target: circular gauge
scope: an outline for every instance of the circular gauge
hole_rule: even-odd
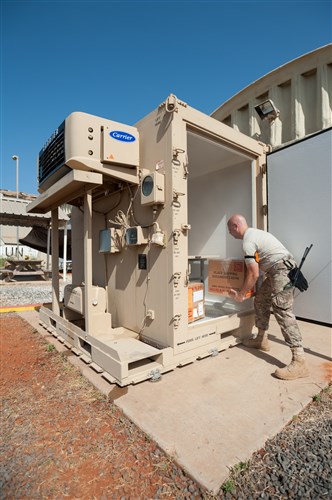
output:
[[[152,193],[154,185],[154,183],[153,179],[151,175],[147,175],[143,180],[142,185],[142,192],[144,196],[148,196]]]

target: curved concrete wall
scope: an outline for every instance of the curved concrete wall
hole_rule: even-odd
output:
[[[332,43],[302,56],[280,67],[251,84],[218,108],[211,116],[239,131],[251,137],[270,145],[275,148],[300,139],[332,126]],[[260,119],[254,107],[267,99],[271,99],[280,113],[278,117],[272,121]]]

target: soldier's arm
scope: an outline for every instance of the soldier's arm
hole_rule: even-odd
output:
[[[238,291],[231,289],[230,292],[230,296],[238,302],[242,302],[245,298],[246,294],[251,290],[256,283],[259,277],[259,266],[257,262],[251,262],[247,264],[247,271],[245,279],[242,287],[240,291]]]

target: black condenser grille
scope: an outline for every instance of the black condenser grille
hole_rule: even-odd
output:
[[[38,168],[39,174],[39,185],[41,185],[48,177],[59,169],[65,162],[65,121],[56,130],[49,139],[39,154],[39,164]]]

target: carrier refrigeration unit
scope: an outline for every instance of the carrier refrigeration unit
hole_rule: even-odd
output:
[[[52,304],[45,304],[40,310],[40,323],[70,349],[110,382],[123,386],[149,379],[155,380],[168,371],[201,358],[208,357],[241,342],[241,338],[252,333],[254,326],[252,298],[240,304],[232,300],[220,288],[211,286],[210,265],[220,265],[233,261],[243,265],[241,245],[228,234],[227,220],[234,213],[243,213],[251,225],[266,229],[266,200],[265,179],[267,146],[194,109],[171,94],[159,107],[133,126],[82,113],[72,113],[51,136],[39,155],[39,197],[29,205],[29,212],[52,212],[52,268],[56,269],[58,258],[57,236],[59,207],[64,203],[72,205],[72,283],[64,288],[64,299],[60,301],[58,272],[52,273]]]

